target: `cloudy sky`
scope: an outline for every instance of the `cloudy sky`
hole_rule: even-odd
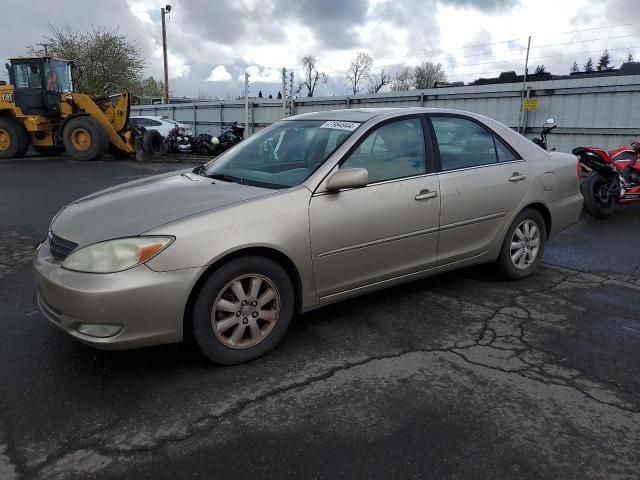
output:
[[[168,22],[170,85],[172,95],[234,97],[242,91],[242,78],[245,70],[251,74],[251,93],[278,94],[282,66],[299,73],[301,57],[311,54],[317,57],[320,68],[332,78],[328,85],[318,89],[317,94],[346,94],[344,75],[350,60],[360,50],[374,57],[374,70],[396,71],[403,65],[414,65],[426,60],[443,63],[449,80],[470,82],[479,77],[495,76],[506,69],[522,72],[528,35],[532,36],[530,68],[543,63],[552,73],[566,74],[575,59],[581,66],[590,55],[596,61],[603,49],[608,48],[617,66],[630,53],[640,60],[640,11],[637,0],[382,0],[168,0],[173,7]],[[27,46],[40,42],[50,25],[81,30],[97,25],[118,29],[137,42],[146,55],[148,74],[162,78],[160,8],[168,2],[157,0],[2,0],[0,56],[4,58],[25,53]]]

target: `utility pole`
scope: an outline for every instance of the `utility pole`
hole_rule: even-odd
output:
[[[521,101],[519,114],[518,125],[518,132],[523,134],[525,129],[522,123],[523,114],[524,108],[524,97],[527,90],[527,83],[528,63],[530,50],[531,40],[531,35],[528,38],[528,43],[525,64],[523,79],[523,87],[521,93],[520,99]]]
[[[163,48],[164,70],[164,91],[165,103],[168,104],[170,103],[169,95],[168,72],[167,47],[167,41],[166,30],[165,17],[167,13],[170,13],[172,6],[168,4],[164,7],[166,8],[161,8],[162,26]]]
[[[286,92],[286,68],[283,67],[282,70],[282,119],[286,117],[287,102],[286,97],[287,99]]]
[[[290,115],[294,115],[294,71],[290,72]]]
[[[245,118],[244,139],[248,138],[249,134],[248,128],[249,122],[249,104],[248,100],[249,96],[249,74],[245,71],[245,88],[244,92],[245,100]]]

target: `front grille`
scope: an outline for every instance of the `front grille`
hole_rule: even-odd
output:
[[[62,238],[52,233],[51,233],[49,237],[49,244],[52,256],[56,260],[61,262],[65,260],[72,251],[77,247],[77,243],[72,242],[68,240]]]

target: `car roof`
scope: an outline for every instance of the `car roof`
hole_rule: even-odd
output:
[[[475,114],[465,111],[450,109],[415,107],[406,107],[402,108],[368,108],[346,109],[332,110],[308,113],[288,117],[283,120],[323,120],[328,121],[332,120],[341,121],[364,122],[383,115],[390,117],[397,115],[416,113],[442,113],[459,114],[471,116],[476,116]]]

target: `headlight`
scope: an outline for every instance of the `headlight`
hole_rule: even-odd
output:
[[[92,273],[113,273],[126,270],[149,260],[170,245],[174,237],[150,237],[135,237],[112,240],[98,243],[84,247],[72,253],[62,264],[63,268],[74,271]]]

